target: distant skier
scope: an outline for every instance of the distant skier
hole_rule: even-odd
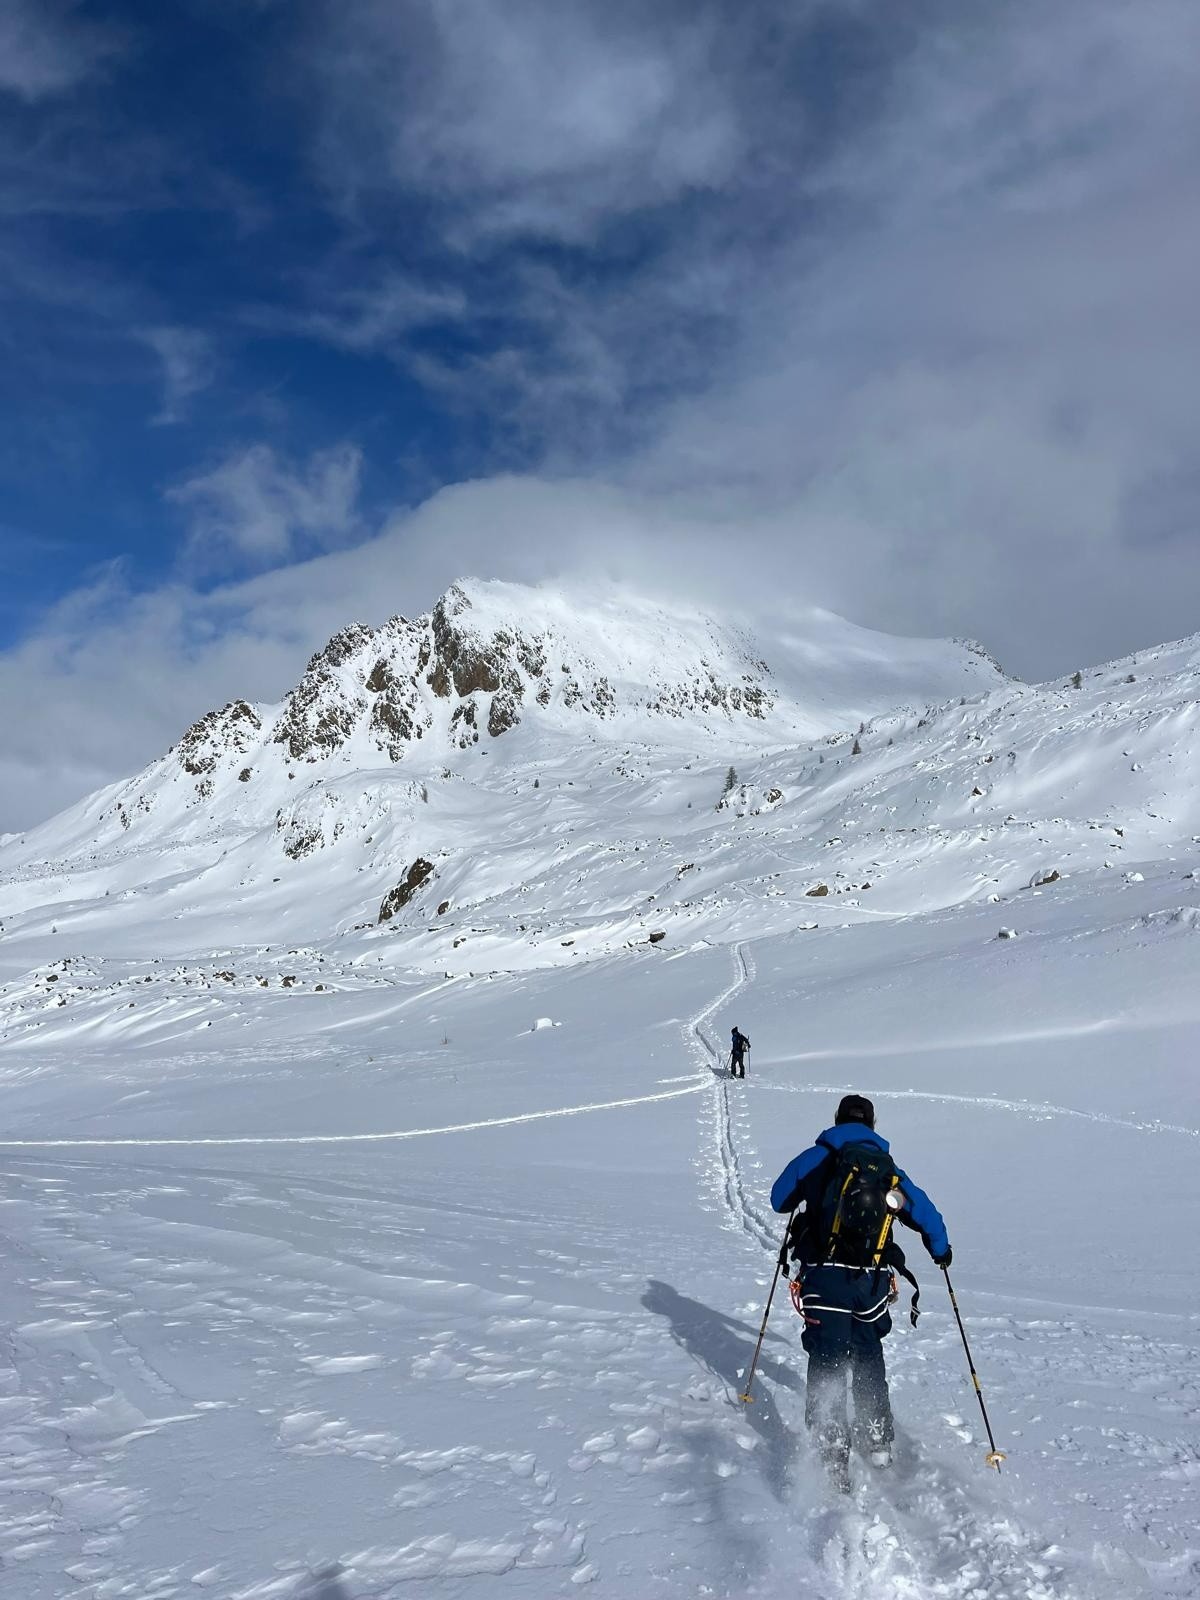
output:
[[[732,1036],[730,1062],[730,1073],[731,1077],[745,1078],[745,1053],[750,1047],[750,1040],[735,1025],[732,1029]]]
[[[943,1219],[931,1199],[892,1161],[887,1141],[874,1131],[875,1111],[869,1099],[850,1093],[838,1105],[834,1126],[820,1134],[815,1144],[792,1160],[773,1185],[770,1202],[778,1213],[795,1213],[784,1249],[794,1261],[793,1298],[804,1317],[803,1346],[809,1356],[805,1418],[836,1485],[848,1491],[851,1435],[847,1412],[847,1371],[853,1391],[857,1439],[877,1467],[890,1465],[894,1431],[882,1344],[891,1327],[889,1304],[896,1296],[893,1268],[916,1286],[890,1228],[896,1220],[918,1232],[936,1265],[950,1266],[952,1254]],[[916,1321],[916,1293],[911,1314]]]

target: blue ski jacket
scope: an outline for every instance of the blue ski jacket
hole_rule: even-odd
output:
[[[807,1211],[813,1211],[825,1184],[812,1182],[820,1167],[848,1143],[872,1143],[885,1152],[889,1151],[888,1141],[863,1123],[842,1123],[822,1132],[814,1145],[797,1155],[785,1168],[772,1186],[771,1203],[777,1213],[791,1213],[804,1199]],[[907,1203],[897,1219],[919,1232],[930,1255],[936,1259],[950,1247],[943,1217],[930,1198],[903,1172],[898,1169],[901,1190]]]

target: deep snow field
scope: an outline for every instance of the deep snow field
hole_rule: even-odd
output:
[[[369,908],[428,837],[453,910],[357,926],[334,848],[294,861],[253,828],[83,852],[78,817],[0,848],[0,1592],[17,1600],[156,1600],[207,1593],[236,1600],[593,1596],[937,1600],[1097,1600],[1200,1595],[1200,1325],[1195,1242],[1199,1236],[1200,816],[1192,744],[1200,654],[1194,641],[1101,671],[1082,689],[1016,687],[872,720],[861,739],[736,753],[739,783],[717,811],[730,751],[527,744],[508,762],[464,751],[453,776],[413,801],[413,774],[371,773],[372,828],[393,841],[355,892]],[[994,1473],[941,1276],[909,1235],[925,1313],[915,1331],[900,1310],[887,1349],[901,1447],[887,1474],[856,1458],[850,1499],[833,1495],[804,1436],[799,1318],[777,1294],[753,1406],[736,1401],[771,1279],[781,1224],[766,1199],[771,1181],[852,1089],[871,1095],[897,1158],[943,1209],[955,1250],[953,1276],[1006,1467]],[[736,1022],[754,1041],[745,1083],[725,1078],[724,1043]]]

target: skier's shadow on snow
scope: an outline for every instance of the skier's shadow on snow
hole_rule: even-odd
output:
[[[678,1292],[670,1285],[652,1278],[641,1301],[647,1310],[668,1320],[672,1339],[731,1390],[734,1405],[752,1357],[757,1329]],[[780,1415],[770,1390],[765,1383],[757,1385],[753,1402],[740,1407],[745,1420],[764,1442],[763,1476],[775,1497],[782,1498],[786,1487],[789,1466],[798,1449],[798,1441]],[[764,1379],[803,1395],[804,1385],[793,1369],[772,1359],[765,1346],[757,1370]],[[778,1335],[768,1335],[768,1339],[780,1340]]]
[[[306,1575],[288,1600],[351,1600],[350,1592],[341,1580],[346,1570],[339,1562]]]

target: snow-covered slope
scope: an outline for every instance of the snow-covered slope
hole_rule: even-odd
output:
[[[429,614],[412,621],[397,615],[380,629],[355,622],[329,640],[279,707],[235,701],[200,718],[165,757],[134,778],[109,787],[8,848],[6,860],[30,859],[104,848],[128,834],[134,843],[188,840],[272,822],[281,804],[295,805],[296,793],[355,774],[395,768],[421,780],[449,768],[473,768],[470,755],[489,755],[511,765],[586,742],[621,748],[632,741],[671,751],[735,752],[793,743],[843,729],[895,705],[919,706],[994,687],[1003,676],[978,645],[897,639],[863,630],[825,612],[810,610],[763,624],[756,632],[616,589],[572,591],[469,581],[453,586]]]
[[[678,620],[670,655],[665,614],[642,666],[602,674],[624,716],[627,737],[614,740],[612,717],[528,695],[522,725],[450,754],[451,710],[395,764],[362,751],[374,738],[364,713],[335,752],[295,760],[279,752],[292,711],[260,716],[253,747],[239,741],[201,758],[196,728],[167,759],[0,850],[0,918],[30,951],[179,957],[214,948],[318,943],[344,963],[370,958],[439,972],[522,968],[619,950],[668,929],[671,941],[726,937],[742,906],[753,900],[762,932],[904,914],[1026,890],[1035,878],[1170,856],[1200,831],[1200,760],[1195,739],[1200,646],[1194,639],[1092,671],[1073,682],[1028,686],[1003,679],[975,649],[895,642],[899,666],[884,685],[927,686],[978,692],[900,704],[801,744],[800,648],[792,638],[787,683],[768,708],[695,707],[668,717],[661,709],[669,680],[678,699],[699,656],[684,649]],[[837,693],[813,677],[806,704],[867,709],[884,695],[873,677],[888,641],[825,618],[824,652]],[[474,660],[519,608],[506,586],[478,586],[480,608],[500,591],[506,606],[436,659]],[[344,709],[374,676],[374,645],[348,658],[337,704]],[[596,628],[572,610],[594,662],[606,632],[625,641],[649,638],[649,622]],[[582,659],[560,622],[546,671]],[[687,630],[707,631],[706,662],[718,659],[716,625],[688,617]],[[562,597],[541,597],[544,629]],[[534,592],[519,590],[521,608],[535,610]],[[721,658],[728,687],[732,644]]]
[[[1166,646],[1057,684],[1017,685],[968,647],[890,642],[823,617],[749,637],[663,607],[471,585],[447,598],[456,643],[437,643],[434,620],[397,626],[388,672],[431,649],[412,690],[429,720],[393,760],[374,727],[379,633],[305,675],[318,689],[194,733],[146,773],[0,849],[0,1282],[0,1558],[25,1600],[214,1593],[235,1600],[364,1600],[419,1590],[433,1600],[537,1599],[586,1587],[617,1600],[818,1596],[823,1600],[1182,1600],[1198,1592],[1193,1509],[1200,1451],[1200,1365],[1194,1284],[1200,1023],[1199,640]],[[756,1335],[778,1241],[768,1185],[851,1087],[872,1095],[899,1157],[948,1216],[959,1294],[1007,1464],[1000,1480],[984,1470],[976,1404],[936,1272],[919,1260],[927,1316],[888,1341],[902,1449],[890,1479],[856,1464],[854,1497],[835,1505],[803,1439],[803,1361],[787,1296],[777,1295],[756,1406],[733,1399]],[[487,733],[496,688],[453,681],[485,652],[522,677],[517,722]],[[745,1086],[719,1071],[733,1022],[754,1040]],[[345,736],[292,755],[291,731],[339,729]],[[537,673],[521,663],[535,636],[553,640]],[[435,647],[452,691],[434,693]]]

